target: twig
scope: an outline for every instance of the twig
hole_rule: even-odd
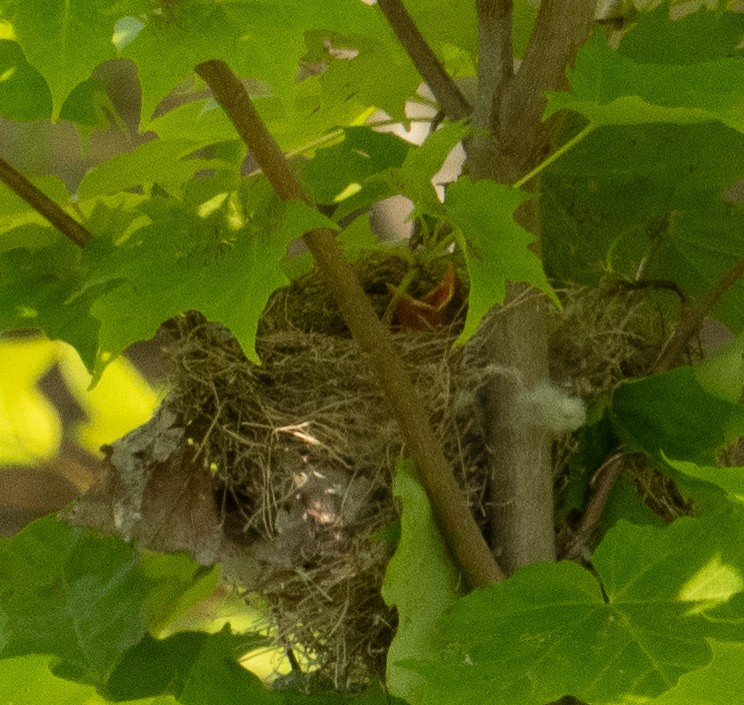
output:
[[[744,257],[741,257],[733,266],[719,281],[714,288],[709,291],[693,306],[688,309],[677,330],[663,348],[654,364],[654,372],[660,372],[671,369],[678,361],[690,339],[700,330],[705,318],[725,294],[744,274]]]
[[[445,114],[451,120],[459,120],[467,118],[471,112],[471,107],[424,39],[401,0],[378,0],[377,4],[422,77],[430,88]]]
[[[446,540],[472,588],[503,579],[502,573],[492,556],[474,520],[467,502],[444,456],[441,444],[433,432],[423,406],[406,370],[394,348],[390,332],[381,325],[350,264],[343,256],[331,230],[316,230],[305,235],[304,239],[337,303],[346,322],[361,350],[365,354],[400,427],[409,453],[413,457],[420,480],[426,489]],[[309,197],[290,169],[285,157],[257,113],[243,85],[223,61],[211,60],[197,66],[196,71],[209,85],[214,95],[251,151],[278,195],[284,199],[296,199],[310,204]]]
[[[13,191],[77,246],[84,247],[92,237],[90,232],[35,186],[5,160],[0,158],[0,179]]]
[[[596,472],[592,481],[592,493],[578,526],[562,549],[561,558],[570,560],[585,559],[591,538],[600,520],[610,494],[623,468],[623,461],[626,455],[623,451],[618,451],[608,457]]]

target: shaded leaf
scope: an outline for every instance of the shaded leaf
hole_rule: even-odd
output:
[[[680,676],[709,664],[712,653],[705,636],[741,640],[742,606],[738,598],[744,588],[741,514],[709,521],[682,519],[664,528],[638,527],[622,522],[609,531],[592,559],[598,578],[574,563],[538,563],[523,568],[505,582],[479,590],[458,601],[441,622],[442,649],[437,659],[411,664],[428,679],[426,693],[418,702],[430,704],[485,702],[495,705],[541,705],[569,693],[595,705],[623,702],[642,702],[671,688]]]
[[[55,654],[78,679],[99,684],[105,681],[124,651],[138,642],[147,631],[148,617],[144,602],[151,585],[141,571],[135,549],[115,538],[98,538],[81,529],[67,526],[52,518],[45,518],[32,523],[14,537],[0,541],[0,593],[3,597],[2,610],[6,614],[8,642],[2,653],[4,658],[29,654]]]
[[[211,217],[200,217],[191,207],[168,201],[158,205],[153,202],[153,223],[139,230],[91,277],[89,283],[123,280],[121,284],[95,301],[91,310],[101,321],[97,376],[107,363],[132,343],[152,337],[163,322],[180,313],[190,310],[199,310],[210,320],[223,323],[234,334],[249,359],[258,362],[255,346],[255,336],[259,318],[271,293],[288,282],[281,265],[288,243],[312,229],[336,226],[316,211],[298,202],[277,203],[273,215],[262,212],[260,221],[238,230],[229,229],[224,213],[218,211]]]
[[[91,199],[97,196],[126,190],[138,186],[149,187],[156,183],[167,191],[179,187],[199,171],[213,169],[224,169],[227,165],[223,160],[195,158],[187,158],[194,150],[194,142],[187,140],[156,140],[141,144],[133,152],[116,155],[87,172],[79,187],[80,199]]]
[[[439,531],[425,491],[413,476],[411,462],[398,458],[393,491],[402,503],[401,535],[396,552],[388,564],[382,588],[382,595],[388,605],[396,607],[399,615],[398,630],[388,652],[387,669],[387,683],[392,693],[416,703],[423,685],[421,677],[398,663],[407,659],[427,657],[434,654],[434,628],[441,615],[454,601],[460,592],[460,579],[459,572]]]
[[[76,297],[83,278],[84,266],[80,249],[51,229],[30,225],[5,235],[0,242],[0,329],[9,330],[35,328],[42,330],[52,340],[63,340],[74,346],[88,367],[92,369],[98,345],[98,322],[90,313],[91,302],[100,291],[100,287],[82,296]],[[2,245],[10,246],[13,242],[30,242],[30,247],[23,246],[2,252]],[[40,247],[32,247],[35,240],[39,243],[50,243]]]
[[[692,124],[710,121],[718,121],[739,131],[744,131],[744,59],[721,59],[689,65],[640,64],[610,48],[605,39],[598,32],[578,52],[574,69],[568,70],[568,77],[573,93],[549,93],[546,117],[561,109],[569,109],[586,117],[593,126],[639,124],[649,122],[671,122],[681,124]],[[694,35],[688,35],[688,41],[694,42]]]
[[[669,16],[670,4],[665,2],[650,11],[640,14],[639,20],[620,42],[619,52],[639,63],[689,65],[728,57],[734,54],[744,34],[744,15],[736,12],[723,12],[719,9],[702,6],[699,10],[671,22]]]
[[[318,150],[313,159],[304,165],[302,171],[303,179],[316,203],[327,204],[331,203],[353,183],[362,186],[368,178],[387,169],[401,166],[411,146],[392,134],[377,132],[366,127],[345,128],[343,140],[333,146]]]
[[[105,60],[115,58],[115,48],[111,40],[116,16],[111,12],[112,0],[50,0],[46,2],[13,2],[6,0],[0,4],[0,18],[10,21],[17,39],[30,63],[41,72],[49,86],[54,104],[53,116],[58,116],[64,101],[75,86],[89,78],[93,69]],[[144,4],[134,1],[120,5],[123,10],[128,5],[133,8]]]
[[[70,92],[63,105],[59,116],[61,120],[68,120],[80,126],[89,127],[106,128],[110,125],[109,116],[116,116],[116,110],[104,85],[94,78],[90,78],[79,84]]]
[[[638,380],[626,381],[618,388],[613,396],[610,415],[615,430],[631,450],[644,452],[653,457],[660,458],[662,453],[671,458],[708,464],[715,464],[715,451],[729,441],[744,433],[744,408],[738,404],[715,396],[704,389],[696,378],[694,368],[684,367]]]
[[[36,120],[50,117],[52,110],[52,97],[44,77],[31,65],[27,62],[22,50],[16,42],[3,39],[0,43],[0,116],[12,120]]]
[[[126,654],[108,681],[107,691],[114,700],[133,700],[159,695],[172,694],[181,702],[187,702],[183,698],[184,691],[194,691],[193,679],[198,672],[198,678],[203,678],[206,672],[217,671],[208,679],[219,678],[232,662],[236,664],[241,655],[266,644],[267,639],[254,635],[235,635],[226,628],[215,635],[204,632],[182,632],[161,640],[147,636]],[[236,682],[244,681],[253,697],[266,695],[266,703],[279,700],[271,698],[258,679],[247,671],[243,671],[244,676],[236,678]],[[217,703],[232,701],[219,699],[219,689],[214,694]],[[192,694],[189,702],[207,702],[198,699]]]
[[[682,676],[676,686],[652,701],[656,705],[714,705],[730,705],[733,693],[744,692],[744,670],[740,667],[744,660],[744,644],[719,642],[711,639],[712,660],[706,666],[693,672]]]

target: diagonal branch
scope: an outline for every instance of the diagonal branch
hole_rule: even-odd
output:
[[[347,324],[374,373],[401,429],[407,448],[414,460],[419,477],[427,492],[448,544],[471,586],[483,586],[503,577],[474,520],[467,502],[444,456],[441,445],[432,430],[423,406],[399,357],[395,351],[390,331],[382,326],[349,263],[343,256],[331,230],[318,230],[305,234],[304,239],[336,300]],[[278,195],[284,199],[297,199],[309,203],[309,197],[290,169],[284,156],[258,115],[243,85],[223,61],[211,60],[197,66],[196,71],[205,81],[260,165]]]
[[[378,0],[377,4],[422,77],[442,107],[445,116],[451,120],[460,120],[470,116],[471,108],[455,83],[446,72],[434,53],[424,39],[401,0]]]
[[[578,526],[572,534],[566,537],[565,543],[559,546],[559,558],[567,560],[580,560],[586,558],[590,550],[591,539],[600,521],[611,492],[624,467],[624,462],[627,456],[622,450],[618,450],[607,457],[595,474],[591,484],[592,492]]]
[[[77,246],[84,247],[92,237],[89,231],[75,220],[57,204],[42,192],[6,161],[0,158],[0,179],[13,191]]]
[[[671,369],[678,361],[690,339],[699,331],[706,317],[731,287],[744,276],[744,257],[741,257],[724,275],[717,284],[700,299],[695,305],[688,309],[675,333],[665,345],[654,364],[654,371],[659,372]]]

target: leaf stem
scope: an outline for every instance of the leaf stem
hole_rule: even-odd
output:
[[[513,188],[518,189],[534,178],[554,162],[569,151],[588,136],[595,128],[594,125],[590,124],[558,149],[553,152],[543,161],[528,173],[513,184]]]
[[[351,266],[340,250],[333,231],[325,229],[306,233],[304,239],[339,307],[352,335],[375,375],[401,429],[407,451],[414,460],[419,478],[426,490],[447,542],[472,587],[484,586],[503,577],[472,515],[468,504],[446,459],[440,442],[432,430],[425,408],[394,346],[391,334],[378,319]],[[280,198],[300,200],[310,204],[309,196],[290,168],[286,158],[262,121],[242,83],[223,61],[211,60],[197,65],[196,72],[207,84],[263,170],[265,175]]]
[[[92,239],[90,232],[86,229],[6,161],[0,157],[0,179],[13,191],[76,245],[82,248]]]

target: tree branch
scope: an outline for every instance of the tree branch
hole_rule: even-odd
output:
[[[558,89],[565,85],[565,68],[572,64],[579,48],[589,36],[594,18],[596,0],[542,0],[535,26],[519,70],[501,93],[499,103],[494,110],[492,127],[499,146],[501,165],[495,167],[498,180],[511,184],[541,161],[546,138],[550,133],[550,126],[541,122],[546,103],[545,92]]]
[[[5,160],[0,158],[0,179],[13,191],[77,246],[84,247],[92,237],[88,230],[75,220],[65,211],[29,181]]]
[[[447,118],[451,120],[459,120],[467,118],[471,112],[471,107],[424,39],[401,0],[378,0],[377,4],[425,82],[427,83]]]
[[[592,483],[592,493],[577,528],[560,549],[560,558],[570,560],[577,560],[586,559],[588,554],[590,541],[598,525],[610,494],[623,468],[623,464],[626,454],[622,451],[618,451],[609,456],[602,464],[595,474]]]
[[[503,578],[473,518],[466,500],[444,456],[441,445],[432,430],[423,406],[399,357],[395,351],[391,335],[376,316],[349,263],[343,256],[331,230],[318,230],[305,234],[304,239],[335,298],[354,338],[365,355],[399,424],[407,447],[416,465],[418,475],[426,489],[448,544],[471,586],[482,586]],[[280,149],[259,117],[243,85],[223,61],[212,60],[198,65],[195,70],[209,85],[214,95],[253,154],[279,196],[284,199],[296,199],[309,202],[309,197],[290,169]]]
[[[497,94],[503,89],[504,83],[513,77],[512,16],[512,0],[477,0],[476,5],[478,20],[478,66],[476,102],[473,113],[473,125],[478,128],[490,129],[493,123],[493,112]]]
[[[565,79],[565,70],[589,32],[594,15],[594,0],[543,0],[527,52],[518,72],[512,76],[511,50],[509,0],[478,0],[480,49],[477,118],[491,132],[490,136],[473,138],[468,145],[468,172],[475,178],[488,178],[511,185],[541,161],[556,123],[545,126],[541,121],[546,101],[542,92],[560,87]],[[536,561],[555,559],[555,540],[553,524],[553,487],[550,436],[544,432],[529,432],[516,412],[519,390],[508,375],[496,375],[489,387],[488,434],[492,538],[501,565],[508,574],[522,565]],[[547,331],[543,297],[529,295],[529,286],[510,283],[505,307],[484,324],[482,332],[491,361],[498,368],[515,371],[528,390],[549,382]],[[521,225],[539,238],[539,216],[535,199],[518,213]],[[509,305],[523,298],[527,300],[520,306]]]
[[[706,293],[695,305],[688,309],[683,317],[677,330],[663,348],[654,364],[654,372],[660,372],[668,370],[677,364],[689,341],[700,329],[706,317],[729,289],[740,279],[744,276],[744,257],[741,257],[733,266],[720,280],[715,287]]]

